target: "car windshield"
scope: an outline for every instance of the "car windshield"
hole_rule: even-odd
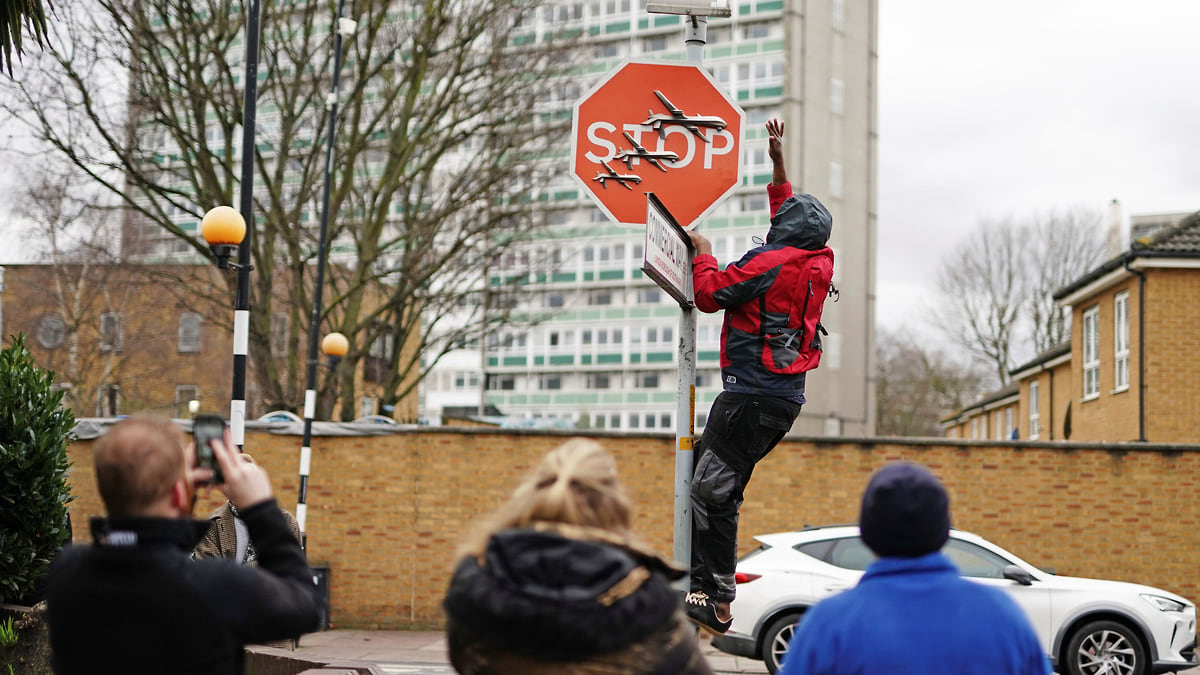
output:
[[[802,543],[793,547],[798,551],[831,565],[845,569],[863,571],[878,558],[862,541],[858,536],[851,537]],[[955,565],[964,577],[1004,579],[1003,568],[1014,563],[977,545],[951,537],[942,551]]]

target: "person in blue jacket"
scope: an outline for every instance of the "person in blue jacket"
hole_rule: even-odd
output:
[[[953,673],[957,675],[1050,675],[1052,668],[1027,617],[1011,598],[1000,590],[963,579],[951,561],[940,550],[947,540],[950,526],[949,499],[943,486],[929,470],[915,463],[897,462],[875,472],[863,495],[860,516],[861,539],[878,557],[854,588],[818,603],[803,616],[779,671],[784,675],[927,675],[931,673]]]

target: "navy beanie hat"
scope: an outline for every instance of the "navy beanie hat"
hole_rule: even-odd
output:
[[[922,556],[940,550],[947,540],[950,526],[949,501],[947,492],[935,476],[923,466],[909,462],[901,462],[884,466],[873,475],[863,495],[859,522],[862,540],[877,556],[909,558]]]

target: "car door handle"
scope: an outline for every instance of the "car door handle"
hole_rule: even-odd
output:
[[[847,584],[843,584],[833,583],[825,586],[826,591],[834,592],[846,590],[849,586]]]

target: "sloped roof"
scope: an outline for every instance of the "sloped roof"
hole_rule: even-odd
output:
[[[1012,375],[1030,369],[1050,361],[1070,352],[1071,348],[1071,342],[1067,340],[1056,345],[1038,354],[1032,359],[1009,370],[1009,374]]]
[[[942,418],[940,421],[944,424],[973,411],[981,411],[985,409],[990,405],[1019,394],[1020,390],[1020,383],[1017,381],[1013,381],[1004,387],[998,390],[984,394],[981,398]]]
[[[1159,231],[1149,237],[1135,241],[1128,250],[1104,263],[1053,294],[1054,300],[1059,300],[1086,286],[1137,258],[1167,257],[1182,258],[1200,258],[1200,210],[1185,218],[1176,225]]]

